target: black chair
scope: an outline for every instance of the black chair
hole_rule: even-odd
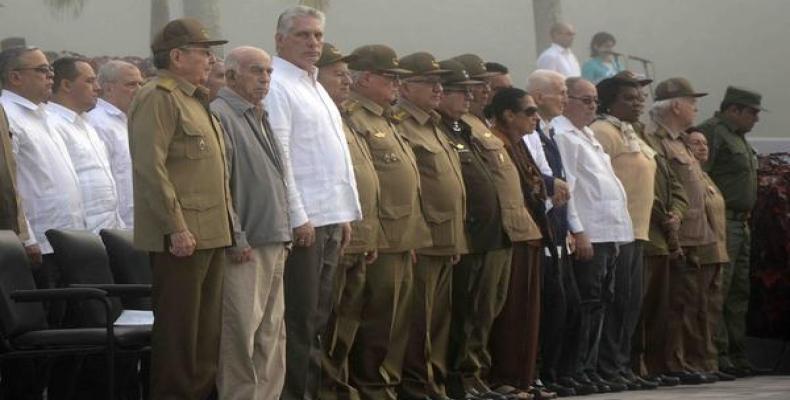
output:
[[[108,256],[100,236],[84,231],[58,230],[47,230],[46,235],[54,251],[55,260],[61,272],[61,283],[69,287],[76,288],[94,288],[104,290],[110,298],[111,307],[110,322],[114,322],[123,310],[121,299],[150,297],[151,286],[144,284],[116,284],[110,269]],[[115,362],[119,365],[116,371],[117,390],[121,396],[130,391],[141,389],[137,373],[138,356],[150,352],[151,325],[116,326],[116,353],[123,357]],[[97,309],[88,304],[69,304],[64,323],[69,326],[91,327],[107,323],[107,315],[99,313]],[[93,390],[91,383],[96,378],[86,371],[84,379],[78,383],[87,390]],[[83,363],[84,360],[76,360],[73,365],[82,365],[89,370],[98,368],[96,362]],[[147,373],[146,356],[141,369],[143,374]],[[143,392],[147,382],[143,379]]]
[[[122,284],[152,284],[152,274],[149,254],[133,247],[133,234],[131,230],[105,229],[99,232],[109,258],[109,263],[115,283]],[[121,298],[124,309],[141,310],[152,310],[150,297]]]
[[[111,319],[112,306],[107,296],[107,292],[97,288],[78,288],[36,289],[26,253],[18,237],[11,231],[0,231],[0,360],[54,358],[60,356],[70,355],[103,354],[107,371],[114,371],[115,349],[115,330]],[[69,329],[48,329],[45,312],[41,302],[60,300],[90,302],[100,305],[106,322],[102,327]],[[114,374],[108,373],[106,379],[106,399],[114,399]]]

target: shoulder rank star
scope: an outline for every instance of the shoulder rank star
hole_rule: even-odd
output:
[[[500,163],[504,163],[504,156],[501,152],[499,153],[498,154],[499,157]]]
[[[387,135],[385,133],[380,131],[377,131],[373,133],[373,136],[379,138],[383,138]]]
[[[485,132],[483,135],[483,137],[487,138],[491,136],[492,134],[489,132]]]
[[[457,149],[462,150],[466,147],[462,144],[457,144],[455,145]]]

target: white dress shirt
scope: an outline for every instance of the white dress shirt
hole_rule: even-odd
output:
[[[101,229],[116,229],[125,227],[120,217],[117,190],[107,155],[107,151],[95,130],[88,122],[85,113],[79,114],[55,102],[50,102],[46,107],[50,120],[50,125],[53,131],[59,134],[65,144],[77,175],[82,196],[86,227],[88,231],[98,234]]]
[[[591,129],[585,127],[581,130],[577,128],[565,116],[559,116],[552,121],[555,131],[554,137],[562,158],[567,180],[571,193],[568,210],[568,220],[571,231],[576,232],[584,231],[592,243],[611,242],[626,243],[634,240],[632,224],[628,211],[625,190],[613,170],[609,157],[595,138]]]
[[[78,178],[68,153],[67,147],[60,136],[51,129],[44,104],[37,105],[11,91],[3,90],[0,99],[8,117],[12,141],[12,148],[17,164],[17,177],[18,189],[32,235],[36,238],[24,244],[29,245],[37,241],[40,245],[43,254],[49,254],[53,251],[46,238],[45,233],[48,229],[85,229],[85,222]]]
[[[566,77],[576,77],[581,76],[581,70],[578,60],[570,48],[565,48],[555,43],[554,43],[542,53],[537,60],[537,65],[539,69],[546,69],[555,71]]]
[[[118,194],[119,209],[122,220],[127,227],[133,227],[133,200],[132,167],[129,149],[128,122],[126,114],[112,104],[100,98],[95,108],[88,113],[88,120],[98,134],[107,150],[112,174],[115,181]]]
[[[342,126],[341,116],[336,106],[325,90],[317,80],[317,68],[310,73],[275,55],[273,59],[273,70],[269,92],[265,99],[265,105],[273,132],[279,140],[287,168],[286,179],[290,212],[291,226],[295,228],[309,221],[316,227],[361,219],[361,213],[350,155]]]

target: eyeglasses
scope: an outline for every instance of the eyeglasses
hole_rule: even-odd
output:
[[[31,70],[45,75],[50,74],[54,72],[54,67],[50,65],[39,65],[41,66],[29,67],[23,67],[15,68],[12,70],[16,71]]]
[[[528,107],[528,108],[520,110],[517,111],[520,112],[529,117],[536,115],[537,109],[536,107]]]
[[[582,97],[568,96],[568,98],[573,99],[580,101],[584,104],[587,105],[598,104],[599,102],[598,98],[596,97]]]

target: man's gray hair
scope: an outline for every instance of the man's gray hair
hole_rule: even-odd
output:
[[[539,69],[534,71],[528,76],[526,86],[526,91],[531,94],[535,92],[544,92],[549,89],[554,82],[559,81],[564,83],[565,79],[563,75],[555,71],[544,69]]]
[[[298,5],[287,9],[280,14],[277,23],[277,34],[286,35],[290,33],[292,29],[294,19],[301,17],[309,17],[318,19],[322,28],[325,26],[325,14],[321,11],[311,7],[302,5]]]
[[[223,60],[226,73],[229,71],[234,71],[234,73],[239,73],[241,68],[242,61],[246,55],[253,53],[258,53],[270,57],[270,56],[265,50],[251,46],[241,46],[231,50]]]
[[[658,122],[663,122],[674,104],[680,99],[676,98],[673,98],[671,99],[667,99],[655,101],[650,107],[648,112],[651,119]]]
[[[0,53],[0,84],[6,85],[8,78],[8,74],[14,69],[22,67],[22,64],[20,60],[24,55],[40,49],[36,47],[28,47],[21,46],[17,47],[13,47],[5,50]]]
[[[122,60],[110,60],[101,66],[98,71],[97,77],[100,87],[107,83],[112,83],[117,81],[122,71],[132,68],[137,69],[135,65]]]

